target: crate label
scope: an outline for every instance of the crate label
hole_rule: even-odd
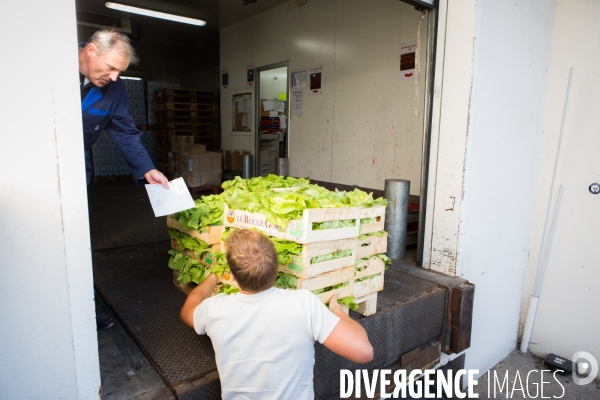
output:
[[[301,272],[303,271],[303,269],[301,265],[298,265],[294,263],[291,263],[287,265],[289,269],[294,271]]]
[[[229,210],[226,208],[224,223],[225,226],[231,226],[239,228],[256,228],[262,231],[277,237],[284,238],[286,235],[286,229],[280,226],[272,224],[268,221],[265,215],[261,214],[253,214],[245,211],[237,210]]]
[[[204,260],[207,264],[212,265],[213,263],[213,256],[211,252],[207,252],[209,253],[205,253]]]

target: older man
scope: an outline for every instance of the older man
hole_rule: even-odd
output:
[[[95,32],[86,44],[80,44],[79,53],[79,63],[85,155],[86,161],[87,182],[90,183],[92,171],[92,164],[89,154],[92,145],[97,141],[103,130],[107,130],[111,139],[123,154],[134,177],[140,183],[146,182],[160,184],[168,189],[168,181],[164,175],[155,168],[146,150],[141,143],[141,133],[137,128],[129,113],[129,103],[125,85],[119,77],[120,73],[126,70],[129,64],[136,61],[135,51],[130,44],[128,37],[114,30],[107,29]]]
[[[87,43],[81,43],[79,50],[79,63],[82,113],[87,184],[91,182],[92,170],[92,163],[89,152],[93,145],[97,141],[103,130],[107,130],[111,139],[123,154],[132,173],[138,183],[147,183],[161,184],[168,189],[168,179],[155,168],[146,150],[141,143],[141,135],[130,115],[128,97],[125,85],[118,75],[136,60],[135,52],[126,36],[116,31],[108,29],[95,32]],[[97,330],[106,330],[114,325],[112,319],[102,314],[97,314]]]

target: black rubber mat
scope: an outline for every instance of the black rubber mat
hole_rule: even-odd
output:
[[[217,380],[203,378],[216,369],[214,354],[210,340],[207,336],[200,336],[180,321],[179,312],[186,296],[172,284],[172,271],[167,267],[169,241],[93,252],[94,276],[98,290],[163,378],[178,395],[179,399],[193,400],[220,399],[220,387]],[[432,283],[403,272],[391,269],[385,273],[384,291],[378,295],[378,311],[375,315],[364,317],[356,313],[351,313],[365,328],[375,349],[375,356],[372,362],[360,367],[368,369],[381,368],[396,362],[401,355],[438,337],[442,329],[445,292]],[[356,365],[332,353],[321,345],[316,344],[314,387],[316,399],[326,399],[334,396],[339,389],[339,370],[343,368],[356,369]]]
[[[94,278],[98,290],[161,374],[171,385],[196,379],[216,369],[214,354],[210,340],[207,336],[199,336],[180,320],[179,313],[186,296],[172,284],[172,272],[167,266],[170,243],[166,241],[157,243],[93,252]]]

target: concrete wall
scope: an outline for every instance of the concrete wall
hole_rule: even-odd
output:
[[[555,187],[551,202],[553,210],[559,186],[564,184],[564,192],[540,296],[537,314],[529,348],[535,353],[543,355],[551,352],[570,358],[576,351],[587,351],[600,361],[600,321],[597,310],[600,299],[600,271],[598,257],[598,244],[600,240],[600,195],[592,195],[587,189],[592,182],[600,183],[600,164],[598,160],[600,115],[600,79],[598,75],[600,31],[600,4],[594,0],[578,1],[556,0],[553,36],[548,76],[545,108],[530,250],[521,321],[523,324],[532,291],[551,185],[570,67],[574,70]]]
[[[414,80],[399,81],[399,48],[401,44],[416,41],[418,24],[421,14],[412,7],[396,0],[316,0],[299,7],[291,2],[221,30],[221,68],[229,68],[229,87],[221,92],[222,132],[222,148],[242,148],[254,152],[254,137],[231,134],[231,94],[246,89],[246,66],[253,64],[258,67],[288,60],[291,71],[323,65],[322,95],[312,95],[307,88],[304,92],[304,115],[290,119],[290,171],[292,175],[382,189],[386,178],[402,178],[411,180],[411,194],[419,194],[421,169],[422,114],[415,116],[413,106],[415,87]],[[418,107],[422,110],[425,54],[422,50],[422,72]],[[427,18],[422,23],[421,42],[426,43]]]
[[[100,382],[94,308],[90,247],[77,63],[75,11],[73,2],[37,2],[35,7],[23,2],[1,2],[0,15],[7,16],[0,27],[2,50],[11,57],[0,64],[0,73],[4,80],[0,94],[0,119],[3,125],[0,140],[0,164],[2,168],[0,199],[0,358],[0,397],[8,399],[97,399]],[[37,37],[27,36],[27,32],[45,32],[51,34],[53,44],[35,46]]]
[[[553,3],[543,0],[491,1],[479,0],[477,4],[473,58],[473,77],[469,113],[464,175],[457,256],[457,275],[465,278],[476,285],[471,348],[466,356],[466,368],[479,368],[482,373],[514,350],[517,342],[519,314],[525,273],[528,262],[530,237],[540,139],[542,135],[542,120],[553,23]]]

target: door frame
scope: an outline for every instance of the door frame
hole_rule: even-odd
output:
[[[287,69],[286,74],[289,83],[289,60],[276,63],[270,64],[255,68],[255,81],[256,85],[254,89],[255,95],[255,146],[254,144],[255,150],[254,169],[253,176],[258,176],[258,167],[260,164],[260,129],[259,129],[261,120],[260,113],[260,96],[260,73],[266,71],[283,67]],[[287,122],[288,122],[285,141],[286,154],[289,154],[289,147],[290,139],[289,141],[290,127],[290,117]],[[287,100],[286,109],[286,115],[289,115],[289,108],[290,104],[289,99],[289,84],[286,84],[286,96]]]

